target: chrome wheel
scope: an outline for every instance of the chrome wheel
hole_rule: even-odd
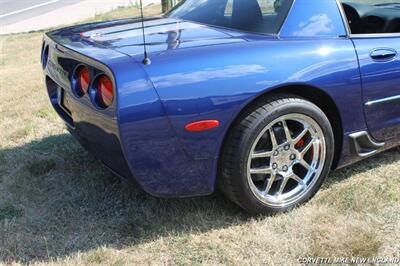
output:
[[[324,135],[322,130],[318,123],[310,117],[302,114],[290,114],[281,117],[268,124],[257,137],[254,142],[248,157],[247,168],[247,175],[250,188],[253,193],[260,201],[269,206],[274,207],[284,207],[296,202],[309,192],[318,180],[324,167],[326,156],[326,144]]]

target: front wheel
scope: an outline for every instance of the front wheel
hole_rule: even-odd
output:
[[[287,96],[288,97],[279,97],[255,106],[243,115],[231,131],[224,146],[221,162],[220,188],[229,198],[247,211],[254,214],[265,213],[274,213],[288,210],[310,199],[320,188],[332,165],[334,149],[334,138],[332,128],[328,119],[321,109],[312,103],[300,98]]]

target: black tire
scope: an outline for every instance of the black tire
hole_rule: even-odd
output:
[[[220,163],[218,185],[219,189],[232,201],[251,214],[272,214],[287,211],[311,199],[320,188],[331,168],[334,155],[335,147],[333,130],[328,118],[321,109],[314,104],[297,96],[287,95],[278,95],[263,101],[258,102],[244,112],[237,120],[228,134],[223,147]],[[248,178],[247,165],[250,153],[258,135],[271,123],[277,119],[285,115],[289,115],[294,113],[304,115],[313,119],[321,127],[325,140],[326,154],[322,170],[316,180],[312,188],[305,194],[295,202],[284,206],[271,206],[258,199],[251,189]]]

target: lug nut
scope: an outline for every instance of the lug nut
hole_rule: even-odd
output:
[[[290,157],[290,161],[291,159],[292,161],[296,159],[296,155],[294,154],[293,153]]]
[[[286,151],[290,149],[290,145],[285,145],[284,148]]]
[[[275,162],[272,166],[272,167],[274,170],[278,168],[278,166]]]
[[[287,172],[288,171],[288,167],[286,166],[285,166],[281,169],[285,172]]]
[[[280,155],[279,154],[279,151],[277,150],[276,150],[273,155],[276,156]]]

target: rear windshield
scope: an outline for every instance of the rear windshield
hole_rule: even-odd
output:
[[[291,7],[293,0],[182,0],[174,9],[169,12],[166,16],[205,24],[247,31],[268,34],[277,34],[279,31]]]

